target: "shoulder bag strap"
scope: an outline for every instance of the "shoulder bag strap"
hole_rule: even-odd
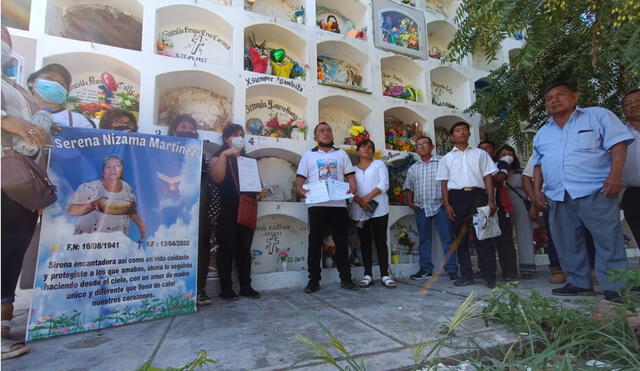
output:
[[[227,158],[229,170],[231,171],[231,175],[232,177],[237,190],[239,195],[240,193],[238,181],[237,178],[236,180],[235,172],[231,158]]]
[[[530,200],[526,199],[517,191],[507,182],[505,182],[505,183],[509,189],[515,193],[522,201],[526,203],[527,202]]]
[[[73,127],[73,121],[72,114],[70,110],[67,110],[68,114],[68,119],[69,127]]]

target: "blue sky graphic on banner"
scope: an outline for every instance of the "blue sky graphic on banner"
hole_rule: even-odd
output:
[[[28,340],[36,339],[119,325],[195,311],[199,195],[202,158],[202,142],[194,139],[90,129],[63,128],[54,139],[49,165],[49,176],[58,187],[58,201],[46,209],[43,217],[33,301],[28,324]]]

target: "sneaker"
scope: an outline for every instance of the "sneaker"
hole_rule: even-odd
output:
[[[304,290],[305,293],[312,293],[317,291],[320,289],[319,282],[310,280]]]
[[[418,280],[427,278],[431,276],[432,276],[432,272],[425,271],[421,269],[418,272],[410,276],[410,279],[414,280]]]
[[[340,283],[341,288],[351,291],[355,291],[358,290],[358,286],[350,279],[349,280],[343,281]]]
[[[255,290],[251,287],[249,287],[245,289],[241,289],[239,293],[240,296],[246,297],[254,299],[257,299],[261,297],[261,294]]]
[[[611,302],[619,304],[623,304],[623,300],[619,293],[615,291],[609,291],[605,290],[604,293],[605,300]]]
[[[474,283],[473,280],[465,279],[466,278],[461,278],[454,281],[454,283],[455,286],[466,286],[470,285]]]
[[[459,279],[457,272],[448,272],[447,275],[448,279],[452,281]]]
[[[210,305],[213,301],[213,299],[207,295],[205,291],[199,291],[197,295],[197,302],[196,302],[198,306],[203,306]]]
[[[573,284],[567,284],[560,288],[553,289],[552,292],[553,295],[562,296],[567,296],[588,295],[594,295],[594,291],[591,289],[580,288],[572,285]]]
[[[496,287],[496,282],[495,280],[493,281],[486,281],[486,286],[490,289],[492,289]]]
[[[235,301],[239,300],[239,298],[237,294],[235,292],[231,291],[229,292],[221,292],[219,295],[220,298],[225,301]]]

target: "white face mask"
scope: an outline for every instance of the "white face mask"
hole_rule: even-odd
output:
[[[236,136],[238,137],[232,137],[231,140],[231,146],[239,151],[242,151],[245,145],[244,137],[240,136]]]
[[[500,159],[500,160],[505,162],[510,165],[512,164],[514,160],[513,156],[507,155],[506,155],[501,158]]]

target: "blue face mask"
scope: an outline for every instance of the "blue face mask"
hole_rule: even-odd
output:
[[[60,84],[58,82],[46,80],[38,80],[35,86],[35,91],[46,101],[50,103],[57,104],[61,104],[65,102],[67,98],[67,90]]]

